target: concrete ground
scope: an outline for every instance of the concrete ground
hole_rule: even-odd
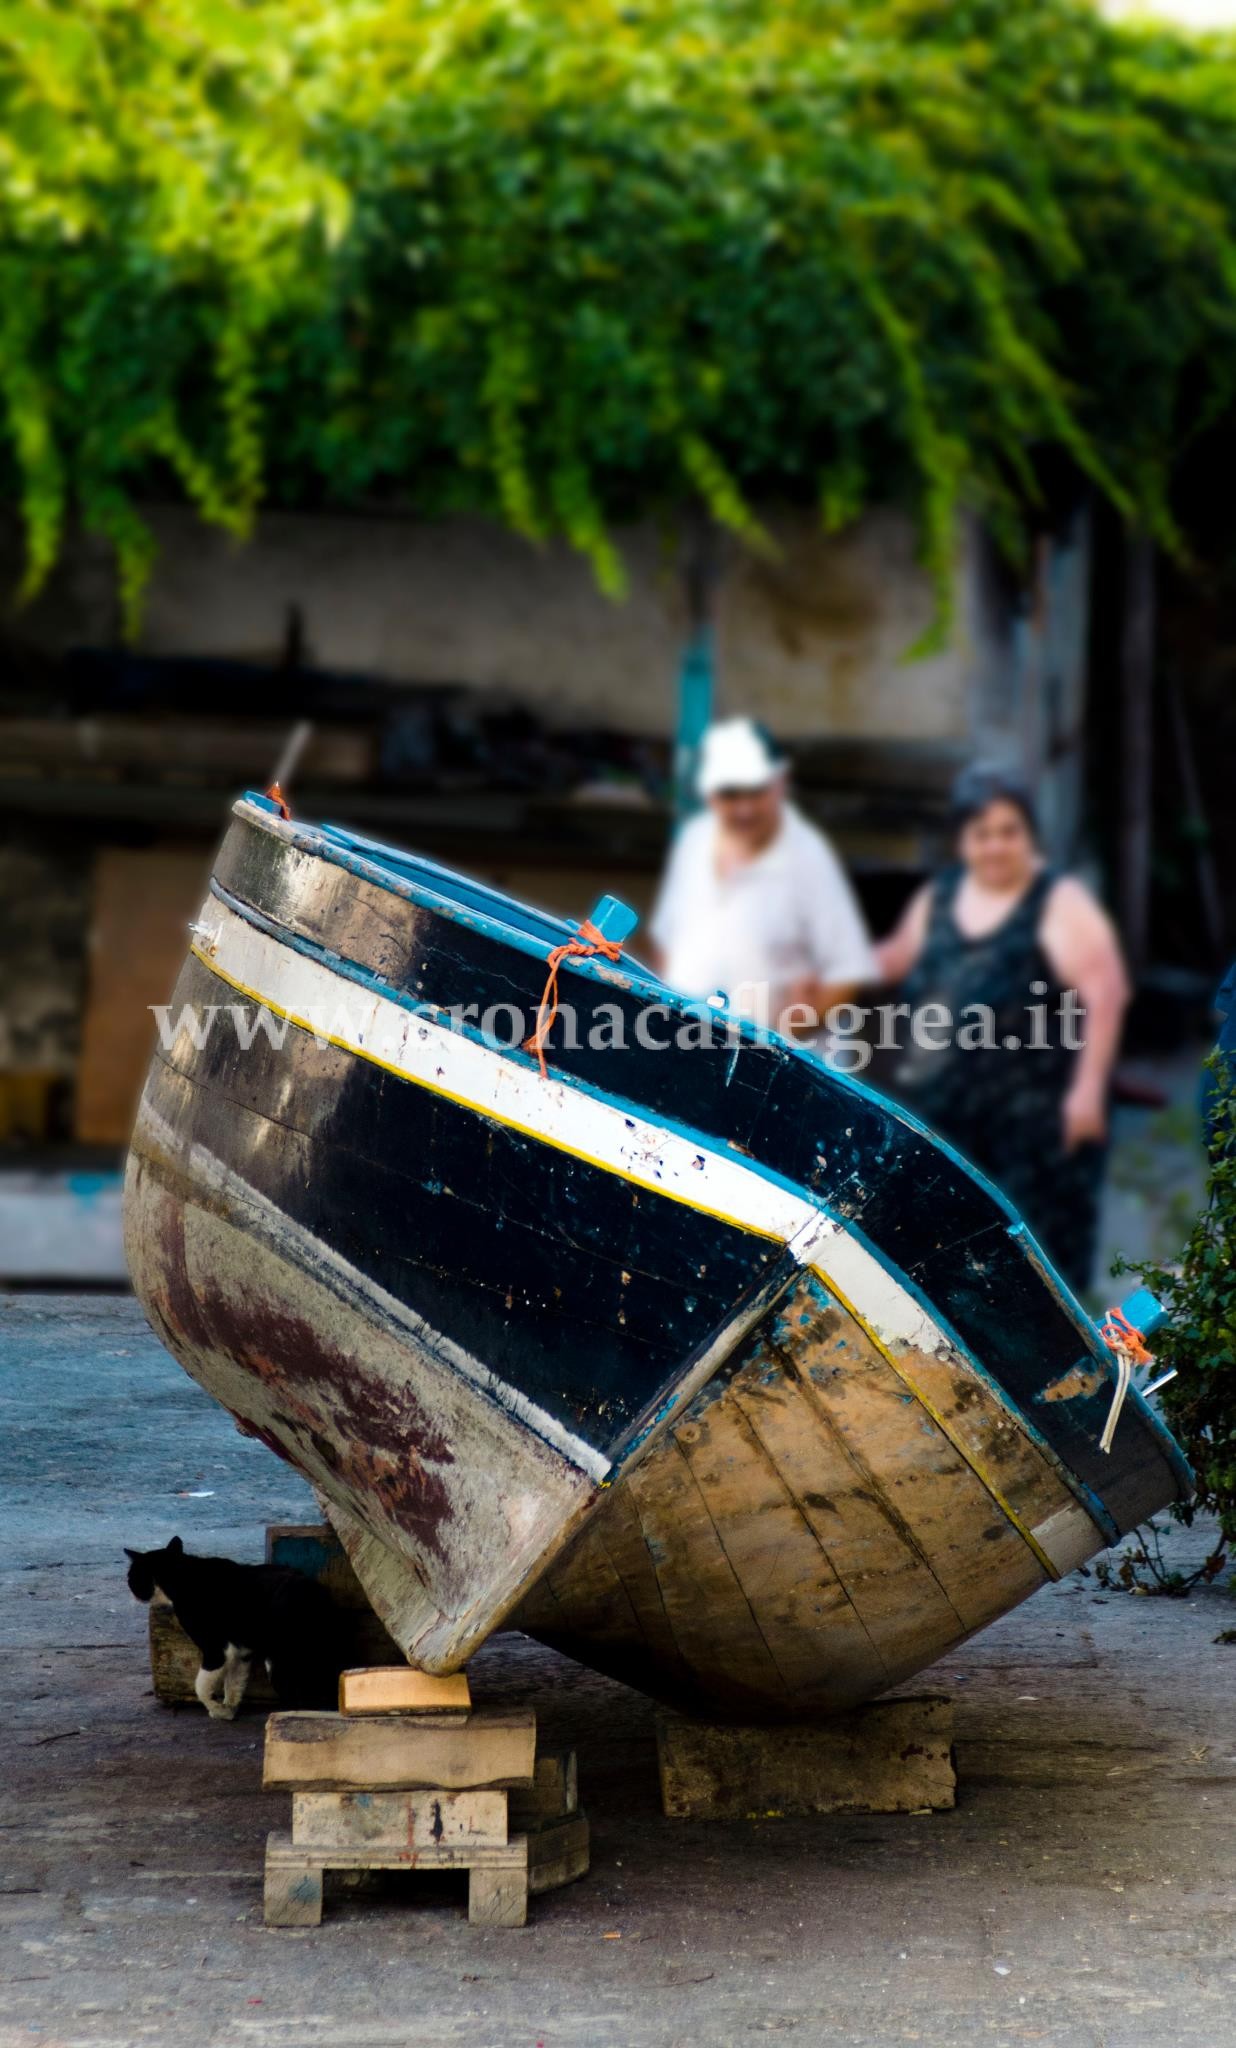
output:
[[[957,1698],[960,1801],[952,1814],[720,1825],[670,1823],[659,1816],[650,1705],[517,1636],[498,1639],[473,1664],[474,1690],[486,1700],[534,1703],[546,1732],[579,1748],[581,1793],[593,1824],[593,1871],[583,1882],[535,1901],[524,1932],[470,1929],[455,1884],[409,1877],[401,1894],[337,1904],[319,1931],[265,1932],[260,1907],[263,1836],[287,1823],[287,1800],[260,1792],[261,1718],[222,1724],[155,1704],[145,1658],[145,1613],[126,1594],[122,1545],[153,1546],[179,1530],[191,1547],[257,1557],[265,1522],[313,1517],[308,1490],[183,1377],[125,1298],[0,1296],[0,2047],[401,2048],[404,2043],[510,2048],[725,2044],[785,2033],[806,2044],[1040,2044],[1040,2048],[1216,2048],[1235,2042],[1236,1648],[1215,1642],[1236,1611],[1222,1588],[1174,1602],[1107,1593],[1082,1574],[1042,1593],[926,1677]],[[1175,1539],[1178,1554],[1200,1553],[1205,1533]]]

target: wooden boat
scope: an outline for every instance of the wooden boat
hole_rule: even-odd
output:
[[[899,1108],[775,1036],[674,996],[617,946],[633,920],[607,898],[587,935],[425,861],[337,830],[289,821],[269,798],[238,801],[145,1087],[128,1166],[125,1227],[133,1282],[152,1324],[191,1375],[315,1485],[377,1610],[411,1660],[436,1673],[455,1669],[500,1624],[516,1624],[668,1702],[719,1715],[771,1720],[842,1709],[897,1683],[1190,1488],[1180,1450],[1136,1390],[1126,1399],[1110,1454],[1099,1449],[1115,1371],[1104,1340],[994,1188]],[[546,1069],[523,1041],[537,1018],[552,955],[577,1028],[549,1031]]]

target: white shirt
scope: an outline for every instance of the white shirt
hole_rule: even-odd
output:
[[[876,970],[866,926],[850,885],[828,839],[788,802],[777,835],[758,855],[721,876],[717,861],[718,824],[709,810],[694,816],[682,829],[672,849],[649,929],[664,957],[664,979],[682,994],[701,998],[723,990],[733,1011],[775,1028],[787,989],[802,976],[830,983],[861,983],[875,979]]]

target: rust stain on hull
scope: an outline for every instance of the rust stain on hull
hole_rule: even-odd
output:
[[[222,1352],[265,1389],[271,1420],[261,1422],[238,1416],[240,1427],[296,1466],[300,1444],[308,1445],[355,1498],[376,1500],[386,1515],[418,1545],[440,1559],[444,1557],[443,1525],[452,1519],[451,1498],[440,1469],[454,1464],[454,1452],[408,1388],[393,1385],[368,1372],[357,1355],[344,1355],[326,1343],[311,1321],[235,1282],[230,1291],[216,1280],[194,1284],[187,1269],[184,1205],[178,1196],[158,1187],[154,1284],[144,1293],[147,1310],[178,1354]]]
[[[1088,1398],[1110,1382],[1110,1376],[1097,1367],[1088,1367],[1080,1364],[1044,1387],[1038,1398],[1046,1402],[1067,1401],[1078,1398]]]

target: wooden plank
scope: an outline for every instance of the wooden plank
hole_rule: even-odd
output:
[[[342,1671],[339,1681],[339,1710],[348,1714],[374,1714],[467,1711],[471,1708],[470,1686],[465,1672],[439,1676],[404,1666],[359,1668]]]
[[[276,1712],[267,1722],[263,1782],[267,1788],[410,1789],[423,1788],[454,1790],[532,1784],[535,1765],[535,1714],[530,1710],[480,1709],[463,1721],[453,1716],[426,1714],[414,1717],[348,1716],[323,1712]]]
[[[886,1671],[835,1570],[831,1559],[756,1428],[773,1404],[801,1409],[801,1396],[787,1384],[784,1372],[762,1357],[745,1369],[721,1400],[683,1422],[675,1432],[743,1594],[758,1618],[761,1632],[793,1704],[809,1709],[818,1683],[821,1635],[828,1632],[831,1682],[864,1694],[883,1687]],[[744,1390],[753,1412],[749,1421],[743,1398]]]
[[[645,1616],[632,1598],[630,1582],[616,1568],[604,1541],[591,1522],[585,1525],[567,1551],[564,1577],[559,1583],[554,1566],[522,1598],[511,1619],[515,1626],[572,1655],[580,1654],[593,1668],[614,1674],[623,1682],[657,1695],[666,1659],[677,1670],[677,1696],[692,1692],[694,1677],[678,1651],[664,1616],[660,1648],[654,1651],[649,1642]]]
[[[671,1436],[636,1467],[626,1481],[650,1551],[658,1563],[658,1576],[667,1619],[683,1661],[695,1679],[737,1713],[760,1697],[788,1704],[787,1690],[685,1459]],[[749,1674],[755,1681],[754,1693],[746,1681]]]
[[[606,1494],[602,1511],[588,1522],[564,1555],[527,1594],[512,1618],[516,1625],[546,1640],[568,1646],[573,1639],[588,1638],[590,1657],[601,1646],[596,1662],[627,1680],[654,1690],[666,1672],[673,1675],[679,1695],[692,1689],[692,1674],[681,1653],[665,1608],[654,1559],[628,1486],[621,1483]],[[641,1680],[640,1661],[647,1671]]]
[[[907,1348],[897,1353],[896,1366],[940,1415],[951,1436],[994,1485],[1060,1575],[1065,1576],[1093,1554],[1104,1539],[1053,1461],[1042,1451],[977,1370],[948,1351],[939,1356]],[[1043,1398],[1049,1402],[1056,1397],[1049,1388]]]
[[[528,1835],[528,1890],[535,1894],[559,1887],[587,1874],[590,1862],[590,1833],[585,1814],[577,1813],[568,1818],[544,1824]]]
[[[266,1866],[290,1870],[411,1869],[464,1870],[474,1868],[496,1871],[516,1871],[526,1876],[528,1857],[527,1837],[517,1836],[502,1844],[445,1844],[423,1848],[374,1843],[315,1846],[295,1844],[287,1832],[268,1836]]]
[[[508,1795],[511,1828],[522,1833],[574,1814],[578,1807],[578,1779],[576,1753],[572,1748],[538,1753],[532,1786],[512,1789]]]
[[[954,1437],[994,1480],[1021,1520],[1032,1528],[1075,1497],[1021,1426],[974,1369],[949,1353],[937,1356],[908,1348],[897,1355],[897,1365],[935,1408]]]
[[[272,1833],[268,1838],[264,1880],[263,1915],[267,1927],[303,1927],[320,1925],[324,1898],[322,1869],[310,1865],[282,1861],[271,1853],[273,1846],[282,1842],[284,1837]]]
[[[890,1523],[918,1553],[954,1615],[951,1639],[985,1625],[1042,1585],[1048,1576],[993,1494],[867,1334],[815,1281],[809,1282],[794,1366],[814,1405],[840,1437],[854,1461],[869,1475],[867,1483]],[[894,1677],[925,1666],[931,1657],[915,1653],[913,1664],[900,1666]],[[934,1656],[947,1647],[948,1637],[931,1648]]]
[[[888,1498],[883,1474],[886,1455],[897,1459],[908,1436],[914,1473],[930,1476],[942,1448],[928,1416],[915,1414],[912,1396],[895,1381],[871,1339],[810,1274],[772,1326],[771,1341],[798,1395],[787,1429],[775,1430],[771,1409],[748,1410],[828,1549],[855,1609],[880,1653],[891,1683],[911,1655],[919,1667],[961,1634],[964,1625],[906,1516]],[[880,1428],[892,1430],[892,1444],[874,1440],[869,1425],[873,1378],[898,1405],[880,1413]],[[958,1458],[944,1440],[943,1449],[954,1465]]]
[[[953,1703],[942,1696],[885,1700],[824,1722],[766,1727],[719,1726],[664,1713],[656,1718],[663,1811],[671,1818],[733,1820],[838,1812],[903,1812],[954,1806],[956,1777],[952,1757]]]
[[[468,1918],[470,1924],[483,1926],[522,1927],[526,1924],[529,1879],[527,1870],[490,1870],[474,1867],[470,1870],[469,1885]]]
[[[570,1549],[569,1598],[570,1629],[581,1632],[602,1647],[608,1642],[625,1643],[639,1626],[625,1587],[604,1547],[593,1535],[593,1521],[587,1522]],[[519,1625],[526,1605],[537,1603],[551,1633],[560,1610],[557,1595],[556,1565],[551,1565],[539,1584],[529,1589],[514,1617]]]
[[[292,1803],[292,1841],[297,1847],[380,1846],[427,1849],[445,1846],[504,1846],[508,1838],[508,1793],[488,1790],[460,1792],[294,1792]]]
[[[787,1490],[836,1582],[831,1592],[818,1564],[815,1569],[826,1638],[816,1628],[803,1637],[795,1667],[795,1699],[799,1711],[829,1710],[883,1689],[901,1672],[908,1638],[933,1650],[956,1639],[956,1616],[925,1561],[881,1503],[878,1487],[813,1401],[787,1351],[769,1340],[734,1379],[729,1396]],[[807,1652],[815,1651],[814,1674]]]
[[[685,1680],[688,1673],[666,1611],[655,1560],[634,1502],[626,1486],[613,1489],[606,1503],[607,1513],[589,1524],[622,1584],[642,1634],[656,1658],[666,1668],[678,1670]]]

